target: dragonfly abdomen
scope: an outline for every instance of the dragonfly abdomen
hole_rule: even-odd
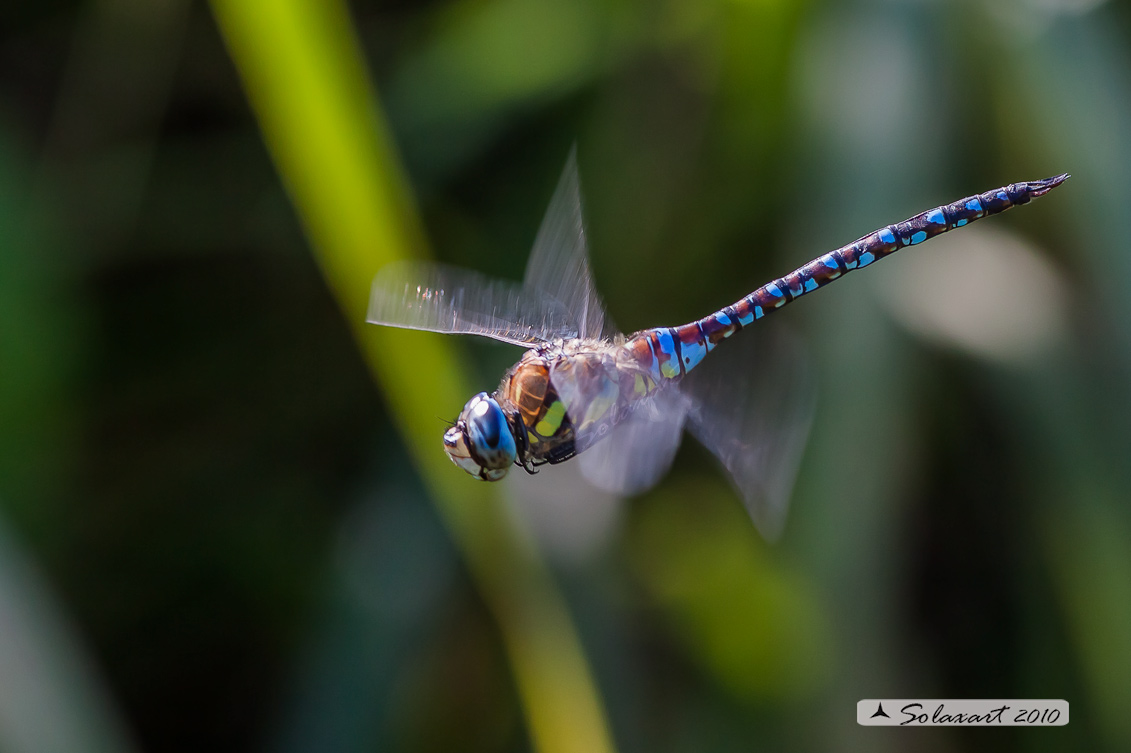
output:
[[[633,336],[626,345],[637,367],[650,376],[650,380],[642,381],[643,373],[638,381],[635,391],[640,397],[667,381],[679,379],[701,362],[706,355],[723,339],[738,329],[723,310],[701,320],[677,327],[654,328],[642,331]]]
[[[649,367],[655,379],[678,379],[699,364],[719,342],[758,319],[809,292],[824,286],[852,270],[864,267],[903,248],[916,245],[948,231],[1025,203],[1050,191],[1070,176],[1064,174],[1044,180],[1012,184],[931,209],[906,220],[880,229],[852,243],[821,256],[784,276],[764,285],[735,303],[699,320],[677,327],[650,329],[638,334],[631,344],[639,361]]]
[[[802,295],[825,285],[854,269],[864,267],[903,248],[916,245],[950,230],[962,227],[981,218],[1001,213],[1014,206],[1023,204],[1050,191],[1070,176],[1064,174],[1044,180],[1011,184],[926,211],[907,220],[882,228],[850,244],[819,257],[794,271],[763,286],[721,312],[737,323],[739,329],[773,310],[781,307]]]

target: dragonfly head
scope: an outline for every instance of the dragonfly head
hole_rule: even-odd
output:
[[[503,478],[516,459],[517,450],[514,436],[503,412],[497,401],[486,393],[479,393],[469,400],[454,425],[445,432],[444,439],[445,450],[456,465],[473,475],[486,481],[495,481]]]

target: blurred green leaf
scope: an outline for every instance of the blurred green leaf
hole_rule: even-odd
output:
[[[670,617],[673,626],[703,665],[732,693],[745,701],[802,701],[813,698],[832,671],[833,646],[828,615],[823,612],[816,590],[799,574],[772,560],[764,542],[759,539],[740,502],[724,487],[722,478],[698,477],[669,483],[649,497],[649,505],[633,534],[635,574]]]

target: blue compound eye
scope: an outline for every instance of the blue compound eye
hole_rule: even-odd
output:
[[[476,405],[470,418],[471,424],[476,435],[474,440],[477,446],[490,450],[497,449],[504,428],[500,425],[501,411],[491,400],[481,400]]]
[[[509,466],[515,463],[517,450],[514,438],[503,411],[496,401],[485,393],[481,393],[470,400],[464,410],[469,449],[470,453],[486,471],[493,471],[482,476],[488,480],[496,480],[504,475]]]

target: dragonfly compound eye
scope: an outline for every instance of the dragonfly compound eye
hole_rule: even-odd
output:
[[[480,477],[486,480],[497,480],[505,476],[508,469],[515,462],[517,451],[515,440],[503,411],[496,401],[485,393],[479,393],[468,402],[461,417],[466,427],[467,447],[470,455],[481,467]]]

